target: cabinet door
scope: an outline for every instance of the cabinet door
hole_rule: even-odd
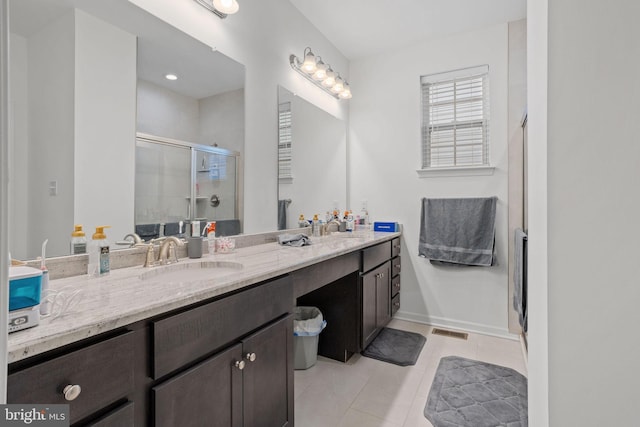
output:
[[[293,317],[290,315],[260,330],[242,341],[243,349],[243,355],[246,365],[243,371],[244,425],[255,427],[272,427],[291,426],[293,422]]]
[[[210,358],[188,370],[152,388],[154,407],[155,427],[230,427],[239,427],[243,426],[242,415],[242,370],[236,367],[236,362],[240,362],[242,355],[242,348],[240,343]]]
[[[390,283],[391,263],[388,262],[375,270],[379,272],[376,276],[376,328],[380,329],[388,324],[391,319],[391,290]]]
[[[362,350],[371,342],[376,332],[376,319],[377,315],[376,310],[376,306],[377,288],[376,284],[378,271],[374,270],[368,273],[367,273],[362,276]]]

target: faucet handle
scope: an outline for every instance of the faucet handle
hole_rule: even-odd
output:
[[[155,256],[154,247],[153,243],[139,243],[134,245],[134,246],[139,247],[146,247],[146,254],[145,261],[143,266],[144,268],[153,267],[155,264]]]

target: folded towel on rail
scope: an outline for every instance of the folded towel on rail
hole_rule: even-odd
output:
[[[278,236],[278,242],[282,245],[290,246],[299,247],[307,245],[311,245],[311,241],[307,235],[301,234],[283,234]]]
[[[484,266],[492,266],[495,261],[494,253],[495,245],[495,224],[497,197],[471,198],[422,199],[421,223],[419,241],[419,255],[437,263],[449,263],[461,265]]]
[[[527,329],[527,321],[526,268],[526,251],[527,235],[523,230],[519,228],[515,230],[514,237],[514,285],[513,306],[519,316],[519,322],[525,333]]]

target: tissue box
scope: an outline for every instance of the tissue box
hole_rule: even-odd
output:
[[[9,269],[9,311],[16,310],[37,305],[40,303],[41,291],[42,271],[35,268],[24,266],[11,266]]]
[[[399,231],[399,227],[397,222],[374,222],[374,231],[383,232],[395,232]]]

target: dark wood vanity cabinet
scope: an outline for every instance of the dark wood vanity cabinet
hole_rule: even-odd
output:
[[[182,426],[293,427],[293,290],[290,276],[281,276],[227,295],[133,324],[121,330],[98,336],[10,365],[8,380],[8,403],[69,404],[72,427]],[[78,386],[79,394],[73,399],[72,386]]]
[[[392,242],[389,241],[361,250],[361,273],[360,277],[361,295],[361,346],[364,350],[377,335],[383,327],[388,324],[392,316],[391,297],[392,299],[391,278],[393,265],[391,261],[392,253]]]
[[[400,238],[396,238],[391,241],[392,248],[391,271],[391,313],[393,317],[400,307],[400,298],[401,282],[400,278],[401,268],[401,258],[400,254],[401,250],[401,245]]]
[[[176,375],[152,388],[155,426],[160,427],[190,426],[225,427],[258,426],[292,426],[293,410],[290,393],[293,389],[292,362],[291,354],[293,334],[292,329],[292,316],[288,315],[253,334],[182,373]]]

